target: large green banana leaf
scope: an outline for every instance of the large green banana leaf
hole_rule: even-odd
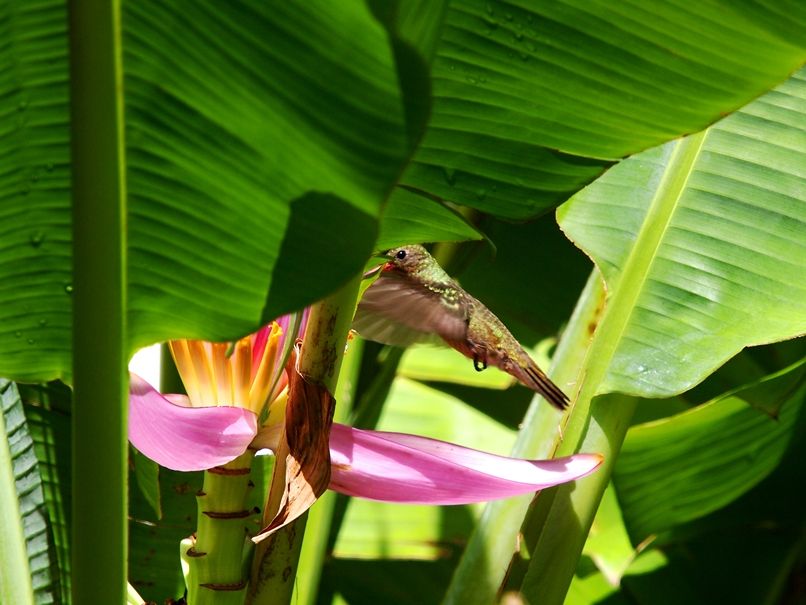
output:
[[[365,3],[153,2],[122,2],[122,38],[116,39],[112,21],[99,25],[123,58],[123,84],[92,92],[125,107],[125,162],[109,166],[111,174],[126,175],[126,229],[112,239],[126,243],[125,341],[111,343],[115,359],[141,345],[183,335],[225,340],[245,333],[278,314],[304,306],[337,289],[359,271],[374,246],[409,239],[452,240],[477,235],[438,202],[450,201],[508,218],[531,217],[565,200],[620,158],[711,124],[783,81],[806,60],[801,34],[806,12],[801,4],[715,2],[704,5],[591,5],[587,2],[539,2]],[[788,337],[802,331],[800,291],[781,280],[804,275],[787,254],[801,251],[802,212],[786,203],[787,196],[802,201],[802,93],[799,80],[751,121],[675,143],[665,195],[628,198],[609,219],[636,239],[614,273],[602,264],[612,295],[603,318],[585,298],[579,307],[600,323],[587,360],[582,347],[562,358],[587,373],[559,369],[585,402],[603,391],[660,394],[691,386],[743,345]],[[92,116],[82,130],[70,123],[67,8],[61,1],[0,3],[0,375],[27,380],[71,377],[72,219],[70,146],[93,130]],[[690,197],[701,204],[698,190],[738,201],[742,211],[732,228],[761,234],[737,245],[731,231],[698,232],[683,220]],[[603,204],[582,198],[567,210],[567,231],[576,220],[588,236],[574,239],[598,261],[617,257],[622,246],[596,246],[597,228],[588,220]],[[682,321],[662,324],[663,338],[647,337],[634,309],[649,310],[651,322],[666,317],[664,295],[685,292]],[[706,260],[657,254],[664,244],[674,244],[675,228],[682,231],[689,254],[705,238]],[[717,265],[718,301],[672,279],[711,276]],[[565,449],[585,447],[613,454],[618,448],[583,439],[580,426],[568,426]],[[544,580],[535,574],[547,552],[542,545],[523,584],[528,593]],[[730,272],[734,252],[756,277],[748,284]],[[573,494],[595,508],[598,478]],[[758,156],[726,153],[732,137]],[[724,322],[744,317],[723,340],[714,337]],[[695,327],[703,333],[684,348],[674,345]],[[562,566],[572,554],[581,534],[571,531]],[[764,180],[773,158],[781,168],[773,180]],[[647,276],[664,276],[660,294]],[[687,271],[665,273],[662,260]],[[681,180],[687,164],[703,169]],[[770,257],[784,263],[766,275]],[[766,228],[758,222],[775,216],[777,223]],[[770,254],[769,232],[780,241]],[[73,433],[88,448],[89,434]],[[710,360],[698,352],[711,346]]]
[[[759,4],[750,20],[728,2],[704,7],[592,7],[588,4],[458,2],[417,19],[417,11],[379,21],[365,4],[303,3],[291,6],[258,3],[124,2],[122,27],[129,205],[128,220],[129,348],[179,335],[230,338],[285,310],[307,304],[344,282],[374,246],[384,201],[396,182],[417,191],[508,217],[529,216],[563,200],[619,157],[704,126],[779,82],[806,57],[787,24],[804,10],[797,5],[785,16]],[[65,5],[54,0],[34,3],[0,2],[2,139],[0,271],[3,303],[0,314],[0,374],[25,379],[61,377],[69,374],[71,296],[67,38]],[[400,180],[429,108],[425,61],[430,60],[435,105],[423,142]],[[418,229],[417,239],[455,239],[438,218],[435,230]],[[414,23],[428,35],[412,36],[421,58],[396,36],[408,36]],[[383,232],[406,229],[392,214]]]
[[[628,425],[635,400],[621,396],[592,398],[613,391],[656,397],[688,390],[745,346],[794,337],[806,331],[806,247],[806,186],[806,79],[801,72],[771,92],[708,130],[637,155],[620,164],[557,211],[561,228],[596,261],[608,289],[583,295],[570,328],[558,351],[556,376],[577,393],[577,402],[558,452],[599,451],[607,455],[606,469],[573,488],[559,487],[555,496],[539,497],[524,525],[530,561],[520,561],[521,573],[510,573],[508,585],[553,602],[561,602],[579,553],[567,548],[572,541],[580,550]],[[485,522],[471,544],[449,595],[449,602],[486,603],[505,575],[513,541],[527,505],[491,504]],[[518,452],[546,452],[538,436],[557,421],[542,410],[532,428],[521,433]],[[529,530],[532,520],[548,518],[547,524]],[[478,587],[483,567],[486,586]]]

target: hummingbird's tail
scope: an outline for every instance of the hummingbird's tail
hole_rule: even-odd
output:
[[[530,357],[523,368],[518,368],[520,371],[517,376],[522,383],[544,396],[547,401],[560,410],[565,410],[569,404],[569,398],[556,384],[549,379]]]

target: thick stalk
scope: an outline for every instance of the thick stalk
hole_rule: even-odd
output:
[[[519,540],[519,532],[532,498],[524,496],[493,502],[488,504],[458,566],[443,602],[447,605],[487,605],[494,602],[506,575]],[[598,271],[594,271],[588,281],[554,355],[551,376],[572,395],[577,387],[577,374],[586,354],[604,302],[604,289]],[[532,401],[512,452],[513,456],[525,458],[548,458],[555,446],[555,441],[560,435],[558,426],[561,416],[538,395]]]
[[[242,605],[246,594],[245,572],[243,563],[245,551],[251,550],[251,543],[248,538],[246,530],[253,512],[247,508],[247,500],[252,487],[250,474],[254,451],[249,450],[224,466],[205,471],[202,491],[197,496],[198,515],[196,538],[182,541],[181,556],[185,573],[189,605]]]
[[[73,250],[73,283],[64,285],[68,297],[73,292],[73,366],[74,402],[72,413],[72,599],[74,603],[94,603],[100,598],[109,603],[123,603],[126,598],[127,512],[127,443],[126,416],[127,386],[125,235],[125,179],[120,18],[119,0],[69,1],[69,27]]]
[[[299,568],[306,572],[298,576],[292,601],[296,605],[314,605],[316,601],[321,571],[327,548],[333,514],[338,494],[329,490],[320,497],[315,506],[310,509],[301,553],[299,559]],[[351,412],[355,387],[361,365],[363,342],[358,338],[348,344],[335,392],[337,404],[334,417],[334,422],[344,422]]]
[[[298,366],[300,372],[307,380],[320,383],[333,394],[337,382],[362,276],[358,275],[332,295],[313,306],[304,338]],[[259,582],[254,582],[248,600],[249,605],[286,605],[291,602],[307,516],[306,514],[257,545],[253,563],[253,578],[260,578]]]
[[[587,535],[635,409],[637,399],[616,395],[596,396],[601,392],[611,362],[622,342],[623,335],[647,281],[659,247],[677,207],[677,203],[700,153],[707,130],[679,142],[669,162],[669,168],[647,210],[644,223],[618,274],[611,276],[608,285],[611,293],[580,370],[579,381],[580,389],[566,428],[566,438],[555,451],[558,457],[580,451],[595,451],[605,455],[605,464],[595,473],[572,486],[564,485],[549,493],[548,499],[541,494],[525,519],[524,530],[525,542],[534,544],[528,569],[519,589],[532,601],[539,595],[540,603],[562,605]]]

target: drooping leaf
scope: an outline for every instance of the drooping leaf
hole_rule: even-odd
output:
[[[302,516],[327,489],[331,476],[331,465],[329,439],[335,408],[335,401],[332,394],[322,385],[301,375],[296,367],[296,355],[288,362],[292,372],[289,379],[288,398],[285,415],[285,427],[276,450],[276,466],[268,496],[268,506],[274,509],[264,511],[264,520],[269,521],[252,539],[257,543],[268,538],[278,530],[287,526]]]
[[[726,505],[758,483],[775,468],[789,445],[806,397],[806,384],[801,384],[798,389],[791,391],[777,421],[751,406],[743,399],[743,390],[733,393],[670,418],[633,427],[628,433],[614,471],[614,482],[626,524],[635,543],[640,542],[650,535],[707,514]],[[800,365],[763,382],[774,390],[776,380],[789,384],[790,373],[800,371]],[[746,391],[752,394],[759,384],[746,386]]]

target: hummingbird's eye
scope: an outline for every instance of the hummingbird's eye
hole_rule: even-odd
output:
[[[399,250],[398,252],[397,250],[396,257],[397,259],[401,260],[405,259],[407,254],[406,250]]]

